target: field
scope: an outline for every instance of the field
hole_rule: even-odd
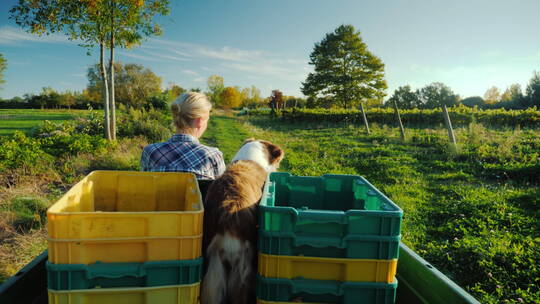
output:
[[[506,128],[493,129],[474,123],[456,130],[459,146],[457,151],[448,148],[445,130],[424,128],[406,128],[407,139],[402,141],[396,128],[373,124],[371,135],[366,135],[360,125],[349,123],[319,122],[310,123],[292,122],[266,116],[238,117],[222,112],[213,114],[202,142],[220,148],[224,153],[226,161],[230,160],[244,139],[248,137],[265,138],[283,147],[286,154],[280,170],[299,175],[318,175],[330,173],[363,175],[404,209],[403,241],[463,287],[483,303],[540,303],[540,259],[540,180],[540,132],[535,129]],[[0,281],[14,272],[46,247],[44,223],[39,214],[72,184],[92,169],[112,169],[137,170],[141,148],[148,142],[167,137],[167,132],[155,130],[151,119],[143,127],[123,126],[125,136],[115,145],[102,147],[103,151],[94,153],[82,151],[54,157],[53,166],[28,173],[10,169],[1,173],[0,198],[0,226],[8,228],[0,237]],[[131,113],[126,122],[151,115],[166,127],[171,122],[158,113]],[[16,221],[24,211],[40,219],[37,223],[21,228]]]
[[[11,135],[14,131],[19,130],[28,134],[46,120],[54,122],[60,122],[73,119],[75,116],[80,115],[86,111],[82,110],[46,110],[26,109],[22,110],[16,109],[0,109],[0,136],[5,135]]]

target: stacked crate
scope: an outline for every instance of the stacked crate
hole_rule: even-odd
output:
[[[49,260],[47,264],[49,303],[54,304],[101,304],[198,303],[202,261],[201,253],[203,208],[201,196],[195,176],[189,173],[170,173],[103,171],[94,171],[74,186],[47,211],[49,242]]]
[[[394,303],[397,283],[395,278],[399,248],[402,210],[362,177],[349,175],[326,175],[319,177],[292,176],[288,173],[271,173],[265,186],[260,206],[259,253],[257,295],[259,304],[300,302],[319,303]]]

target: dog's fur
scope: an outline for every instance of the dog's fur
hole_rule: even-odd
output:
[[[242,304],[255,303],[255,283],[257,267],[257,243],[258,205],[262,195],[262,189],[268,173],[276,170],[284,155],[284,151],[277,146],[267,141],[248,139],[244,143],[223,175],[214,181],[209,188],[205,200],[205,206],[203,244],[203,251],[205,258],[206,273],[201,286],[201,304]]]

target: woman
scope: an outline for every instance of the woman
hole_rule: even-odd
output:
[[[203,145],[198,140],[206,130],[209,118],[210,112],[212,106],[205,95],[197,92],[191,92],[180,95],[171,105],[171,109],[173,117],[173,123],[176,129],[176,133],[166,142],[150,144],[144,148],[140,163],[142,171],[177,172],[190,172],[195,174],[198,179],[207,180],[212,180],[220,176],[225,170],[225,164],[223,158],[222,152],[216,148]]]

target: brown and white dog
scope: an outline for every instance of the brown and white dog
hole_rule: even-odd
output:
[[[214,181],[209,187],[205,201],[203,248],[206,270],[201,287],[201,304],[242,304],[255,303],[255,285],[257,266],[257,240],[258,204],[262,195],[262,190],[268,173],[276,171],[284,155],[283,150],[270,142],[261,140],[248,139],[244,143],[223,175]]]

